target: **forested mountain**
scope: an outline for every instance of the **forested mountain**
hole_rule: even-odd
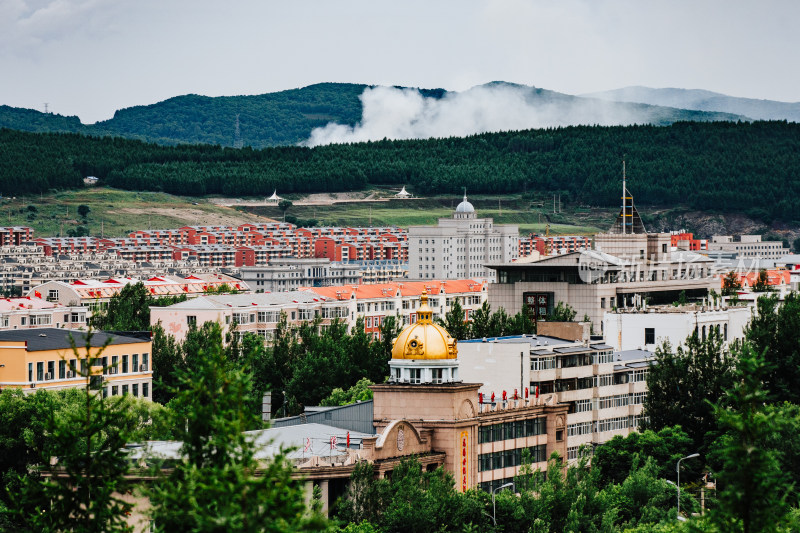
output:
[[[113,118],[91,125],[82,125],[77,117],[69,117],[4,106],[0,107],[0,127],[36,132],[77,132],[89,135],[111,135],[168,145],[201,143],[234,146],[236,118],[238,113],[242,145],[255,148],[294,145],[308,139],[313,129],[331,123],[352,126],[362,120],[362,103],[359,97],[368,86],[355,84],[323,83],[303,88],[252,96],[210,97],[195,95],[178,96],[152,105],[131,107],[117,111]],[[667,125],[677,121],[739,120],[745,118],[735,114],[685,110],[641,104],[609,103],[531,87],[517,86],[525,90],[525,104],[559,120],[549,125],[592,124],[646,124]],[[434,99],[457,94],[438,89],[419,89],[422,96]],[[485,86],[511,85],[494,83]],[[536,123],[524,127],[540,127]],[[503,130],[520,128],[497,127]]]
[[[800,122],[800,102],[792,103],[767,100],[734,97],[705,90],[692,90],[672,88],[662,88],[658,89],[638,86],[633,86],[615,90],[588,94],[584,96],[605,100],[619,102],[630,102],[692,110],[731,113],[745,116],[755,120],[786,120],[794,122]]]
[[[682,205],[699,210],[741,212],[762,220],[800,221],[800,124],[781,122],[722,122],[696,123],[681,122],[665,127],[647,126],[579,127],[482,134],[471,137],[326,145],[318,147],[279,147],[260,150],[223,148],[209,145],[167,147],[110,137],[96,138],[73,134],[38,134],[0,129],[0,194],[38,193],[53,188],[80,187],[83,175],[99,176],[105,185],[126,189],[163,191],[183,195],[265,195],[277,188],[281,193],[356,190],[371,184],[407,185],[419,194],[447,192],[460,195],[464,186],[472,193],[561,192],[566,202],[606,206],[617,205],[622,156],[628,161],[629,185],[639,203],[672,206]]]

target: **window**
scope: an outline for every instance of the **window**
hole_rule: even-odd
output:
[[[139,354],[133,354],[132,357],[132,372],[139,372]]]
[[[614,431],[615,430],[626,429],[631,426],[628,415],[623,417],[617,417],[598,421],[598,432]]]
[[[112,356],[111,362],[112,361],[111,365],[112,371],[111,369],[111,374],[115,374],[119,372],[118,364],[119,358],[118,356]]]
[[[22,326],[26,326],[27,324],[27,318],[26,316],[22,316],[20,320],[21,320],[21,324]]]
[[[442,383],[443,377],[443,369],[439,368],[440,369],[433,369],[431,370],[432,376],[432,383]]]
[[[53,302],[53,301],[57,301],[59,297],[59,292],[60,291],[51,289],[48,292],[47,300]]]
[[[129,357],[127,354],[122,356],[122,368],[121,373],[128,373],[129,369],[128,371],[129,366],[128,365],[129,361]]]
[[[132,394],[134,397],[138,397],[139,388],[138,384],[133,384],[132,387]]]
[[[187,325],[191,327],[192,326],[196,326],[197,322],[197,317],[192,315],[188,315],[187,318]]]
[[[129,391],[129,386],[127,385],[122,385],[122,394],[123,396],[128,395]]]
[[[33,363],[28,363],[28,382],[32,382],[33,380]]]
[[[59,369],[58,378],[61,379],[65,379],[66,377],[66,361],[64,360],[60,360],[59,363]]]
[[[142,356],[142,366],[141,371],[148,371],[149,354],[147,353],[143,353]]]
[[[50,380],[55,378],[55,361],[48,361],[47,366],[47,377],[48,375]]]
[[[42,362],[37,362],[36,365],[36,380],[39,381],[43,381],[44,377],[44,363]]]
[[[80,313],[75,312],[71,313],[71,321],[74,323],[81,323],[85,322],[85,313]],[[65,322],[67,321],[66,318],[66,314],[65,317]]]
[[[421,369],[410,369],[410,383],[412,383],[417,384],[421,382]]]
[[[142,386],[142,397],[144,398],[148,398],[149,396],[149,383],[143,383]]]
[[[111,391],[112,396],[114,396],[118,395],[118,386],[115,385],[111,387],[112,393]]]
[[[567,427],[567,436],[569,437],[590,434],[593,432],[593,422],[580,422],[582,423],[569,424]]]
[[[556,368],[556,360],[555,356],[550,357],[531,358],[531,370],[535,371],[552,369]]]
[[[645,328],[644,332],[645,338],[645,344],[655,344],[655,333],[654,328]]]
[[[50,325],[52,316],[48,314],[41,314],[37,315],[30,315],[30,326],[37,326]]]

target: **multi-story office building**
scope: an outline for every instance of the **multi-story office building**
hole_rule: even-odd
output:
[[[735,253],[737,258],[750,258],[771,259],[776,260],[790,253],[790,249],[785,247],[782,241],[762,241],[761,235],[741,235],[737,241],[733,236],[723,235],[725,236],[713,236],[707,248],[709,252],[731,252]]]
[[[647,233],[630,196],[609,232],[595,235],[595,249],[544,258],[534,262],[497,263],[488,266],[497,272],[497,282],[489,286],[489,304],[494,308],[504,307],[510,315],[525,309],[536,319],[551,314],[558,302],[565,302],[575,309],[578,320],[587,317],[594,325],[595,329],[602,328],[604,311],[615,308],[676,302],[683,291],[688,299],[706,297],[710,289],[719,289],[720,281],[712,267],[713,261],[702,255],[688,251],[671,251],[671,236],[667,233]]]
[[[410,226],[408,236],[409,280],[476,278],[495,281],[494,271],[487,269],[486,265],[511,262],[518,257],[518,225],[495,225],[492,218],[478,218],[474,208],[465,195],[463,200],[457,207],[452,218],[440,218],[437,226]]]
[[[479,390],[484,403],[509,403],[517,399],[550,402],[567,405],[566,442],[568,459],[576,459],[581,445],[590,447],[605,442],[617,435],[625,436],[638,428],[642,419],[643,403],[647,393],[646,380],[652,352],[637,350],[613,351],[612,347],[602,343],[586,343],[535,335],[459,341],[459,375],[466,381],[479,380],[483,383]]]
[[[86,332],[51,328],[39,328],[26,330],[0,331],[0,388],[18,388],[27,393],[42,388],[50,390],[85,387],[88,379],[80,375],[90,368],[93,385],[102,390],[105,395],[130,395],[150,399],[152,392],[152,371],[150,367],[150,357],[152,345],[148,331],[141,337],[124,336],[95,331],[91,339],[91,347],[87,349]],[[72,350],[71,339],[75,341],[76,351]],[[100,349],[106,342],[110,343],[100,353]]]

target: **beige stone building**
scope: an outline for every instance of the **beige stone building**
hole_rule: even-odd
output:
[[[558,302],[566,302],[575,309],[578,320],[588,317],[597,333],[602,333],[605,310],[628,307],[640,307],[647,304],[667,304],[678,300],[682,291],[688,299],[700,299],[708,295],[710,289],[719,289],[720,281],[709,258],[691,251],[671,251],[671,237],[669,233],[647,233],[628,193],[626,204],[609,232],[595,235],[594,250],[576,252],[527,263],[515,262],[489,265],[497,274],[497,283],[489,286],[488,302],[495,309],[503,306],[510,315],[525,309],[534,317],[541,318],[551,313]]]
[[[437,226],[410,226],[408,234],[408,278],[414,280],[473,278],[486,279],[493,282],[495,272],[486,268],[487,264],[513,261],[518,255],[519,230],[517,225],[495,225],[492,218],[478,218],[473,205],[465,197],[457,207],[452,217],[439,219]]]

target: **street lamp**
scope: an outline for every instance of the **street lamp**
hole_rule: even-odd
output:
[[[676,467],[677,477],[677,516],[680,521],[680,464],[682,460],[699,457],[699,453],[694,453],[684,457],[680,458],[677,463]]]
[[[492,489],[491,493],[492,495],[493,511],[493,515],[492,515],[494,526],[498,525],[497,524],[496,522],[495,505],[495,492],[514,485],[514,483],[513,482],[509,482],[496,488],[497,489]]]
[[[677,487],[676,483],[671,481],[672,480],[664,479],[667,483],[677,488]],[[680,521],[685,521],[686,519],[682,517],[679,516],[676,518]]]

